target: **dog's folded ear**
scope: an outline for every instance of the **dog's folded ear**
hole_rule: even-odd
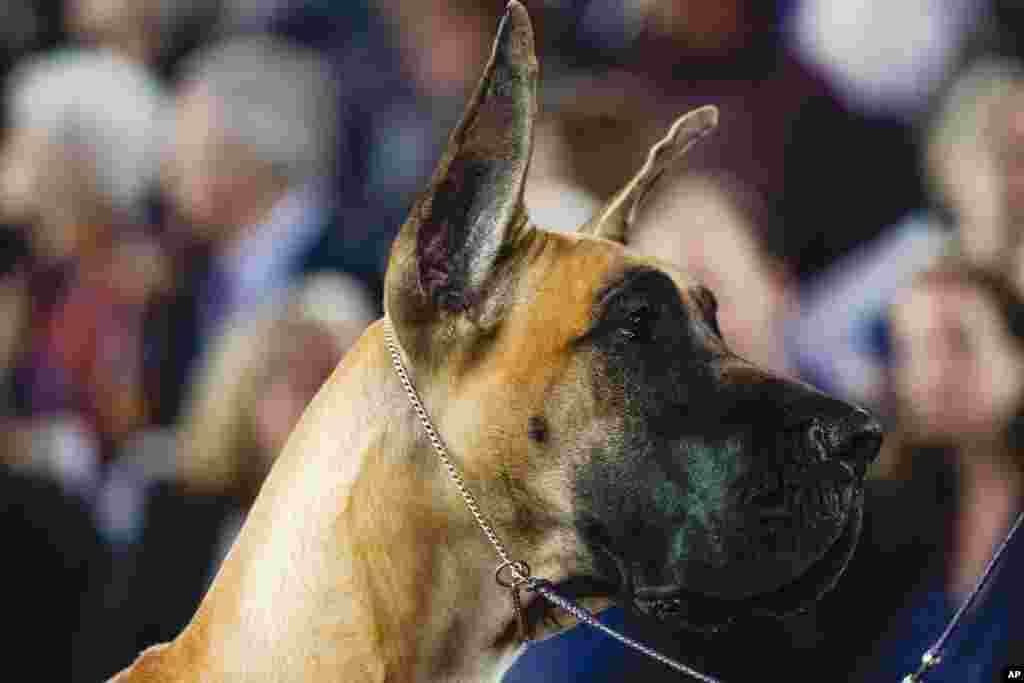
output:
[[[640,205],[668,168],[679,159],[698,141],[714,130],[718,122],[718,108],[709,105],[693,110],[677,119],[670,128],[666,136],[652,147],[643,166],[628,183],[611,198],[592,220],[580,228],[580,232],[612,240],[625,244]]]
[[[452,133],[429,186],[413,208],[393,248],[387,278],[385,306],[392,317],[401,309],[405,318],[469,310],[478,299],[501,253],[501,247],[527,226],[523,189],[531,154],[537,96],[538,67],[529,15],[521,4],[512,0],[502,18],[489,62],[458,126]]]

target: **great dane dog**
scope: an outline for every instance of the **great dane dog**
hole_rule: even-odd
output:
[[[489,63],[433,177],[394,243],[386,279],[385,318],[370,325],[310,404],[276,463],[226,560],[189,625],[174,641],[151,647],[113,680],[119,683],[277,681],[334,682],[497,681],[521,649],[508,591],[495,583],[495,554],[433,450],[392,364],[384,334],[388,323],[427,412],[509,552],[562,591],[596,611],[615,601],[669,623],[706,629],[750,613],[786,614],[805,607],[833,585],[855,547],[861,521],[864,472],[880,447],[881,428],[869,414],[798,383],[775,377],[731,353],[716,324],[714,295],[693,278],[664,262],[632,253],[624,245],[642,199],[671,161],[717,124],[717,109],[704,107],[679,119],[636,175],[592,221],[574,233],[549,232],[531,224],[522,199],[537,108],[537,67],[529,16],[515,0],[506,9]],[[538,636],[552,633],[573,621],[527,591],[524,610]]]

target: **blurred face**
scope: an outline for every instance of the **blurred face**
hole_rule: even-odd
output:
[[[17,223],[25,223],[36,219],[40,211],[39,198],[51,171],[61,168],[57,162],[60,155],[56,145],[52,145],[46,131],[25,129],[16,129],[11,132],[0,158],[0,206],[7,221]]]
[[[415,3],[398,0],[385,0],[383,6],[394,15],[405,34],[402,47],[408,50],[405,56],[412,74],[421,88],[428,92],[443,96],[458,94],[475,82],[476,75],[472,69],[467,69],[466,64],[476,64],[485,59],[490,47],[490,15],[462,11],[445,1],[431,0]]]
[[[29,226],[33,247],[44,260],[62,260],[74,256],[94,238],[98,227],[90,218],[99,201],[94,184],[89,182],[90,175],[88,155],[81,150],[76,153],[53,141],[47,132],[39,129],[16,129],[11,131],[0,155],[0,215],[5,222]]]
[[[165,167],[165,178],[170,196],[199,239],[205,241],[223,238],[239,226],[252,193],[250,180],[254,167],[239,145],[233,144],[222,134],[218,119],[216,100],[205,92],[201,86],[189,85],[182,92],[177,100],[174,138]]]
[[[1007,332],[996,308],[978,289],[957,283],[925,283],[907,290],[894,307],[892,317],[896,358],[894,377],[897,396],[916,432],[922,437],[953,443],[993,435],[1004,426],[1018,404],[1024,385],[1024,357]]]
[[[341,352],[333,337],[324,330],[308,330],[300,334],[292,335],[288,342],[291,346],[272,364],[265,390],[257,402],[254,418],[257,438],[262,451],[272,458],[276,458],[306,407],[329,376],[341,358]]]

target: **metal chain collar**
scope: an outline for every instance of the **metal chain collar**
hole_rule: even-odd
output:
[[[513,607],[519,626],[521,640],[529,640],[519,594],[520,587],[525,586],[531,591],[538,593],[551,603],[571,614],[580,621],[598,629],[622,643],[680,672],[704,683],[721,683],[717,679],[682,664],[625,635],[618,632],[599,621],[589,610],[556,592],[550,582],[531,575],[529,566],[521,560],[513,560],[486,515],[481,509],[434,427],[410,379],[403,363],[390,321],[386,316],[384,322],[384,335],[395,369],[412,405],[434,449],[463,498],[467,507],[494,548],[501,561],[494,573],[497,583],[511,592]],[[505,576],[505,572],[511,573],[511,580]]]

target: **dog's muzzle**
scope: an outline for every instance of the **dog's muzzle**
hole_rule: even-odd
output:
[[[830,399],[815,401],[815,412],[794,418],[778,432],[774,446],[778,457],[764,459],[730,484],[724,518],[687,541],[705,548],[705,561],[689,559],[674,566],[618,563],[629,601],[644,614],[698,630],[714,630],[750,613],[783,616],[802,611],[836,584],[855,548],[861,526],[864,475],[881,447],[882,429],[878,421],[864,411]]]

